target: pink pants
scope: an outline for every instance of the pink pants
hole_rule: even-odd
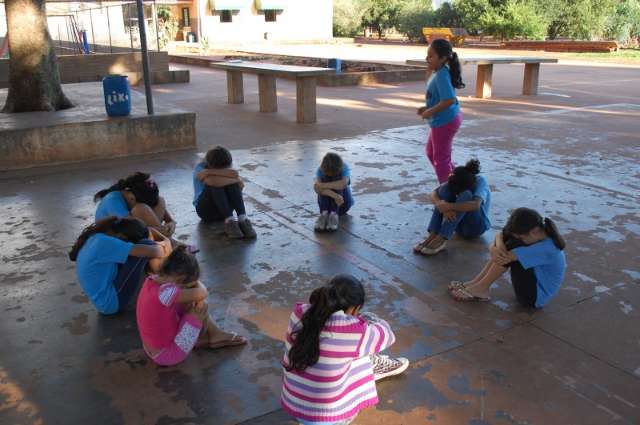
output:
[[[199,337],[203,325],[198,318],[190,314],[184,314],[181,319],[178,332],[173,341],[169,346],[164,348],[159,352],[154,355],[151,354],[145,349],[147,353],[156,364],[163,366],[172,366],[184,361],[189,354],[193,349]]]
[[[453,140],[462,123],[462,113],[460,112],[452,121],[445,125],[440,127],[431,128],[428,138],[427,144],[425,148],[427,157],[435,169],[439,184],[446,182],[448,177],[454,169],[454,165],[451,158]]]

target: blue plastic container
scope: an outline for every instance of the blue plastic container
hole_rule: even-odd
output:
[[[107,114],[112,117],[127,116],[131,113],[131,91],[127,76],[121,75],[111,75],[103,78],[103,85],[105,104]]]
[[[334,59],[329,59],[328,62],[328,67],[330,68],[334,68],[336,71],[336,73],[341,73],[341,59],[336,59],[338,58]]]

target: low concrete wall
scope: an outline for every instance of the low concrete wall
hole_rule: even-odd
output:
[[[61,80],[64,84],[73,83],[99,81],[105,76],[112,74],[142,75],[142,57],[140,52],[132,53],[99,54],[89,55],[64,55],[58,57]],[[169,58],[167,52],[149,52],[150,66],[154,83],[159,84],[170,82],[189,82],[189,71],[169,71]],[[8,85],[9,59],[0,59],[0,88],[6,88]],[[137,78],[135,83],[131,80],[131,84],[137,84]],[[179,75],[170,75],[175,73]]]
[[[518,50],[537,50],[553,52],[573,52],[580,53],[597,52],[606,53],[618,51],[620,45],[615,41],[584,41],[562,40],[534,41],[522,40],[503,42],[503,48]]]
[[[196,144],[195,113],[186,112],[122,118],[106,118],[102,120],[9,130],[0,132],[0,170],[16,169],[47,165],[161,152],[195,148]]]

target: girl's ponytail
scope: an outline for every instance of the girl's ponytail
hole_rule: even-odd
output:
[[[119,218],[115,216],[110,216],[102,219],[84,229],[71,249],[69,253],[69,257],[71,261],[76,261],[79,252],[88,239],[92,236],[98,233],[106,233],[110,232],[120,234],[129,242],[136,243],[148,237],[148,228],[143,222],[135,218]]]
[[[127,185],[127,183],[126,179],[120,179],[117,183],[113,185],[108,188],[98,191],[94,196],[94,202],[98,202],[99,201],[107,195],[108,193],[125,189]]]
[[[288,354],[288,364],[284,366],[287,371],[303,371],[307,368],[317,363],[320,353],[320,343],[319,338],[327,320],[336,312],[340,310],[345,310],[351,307],[358,307],[364,305],[364,287],[356,278],[350,275],[337,275],[325,286],[314,290],[309,299],[311,305],[303,315],[301,319],[302,327],[292,332],[291,337],[293,342]]]
[[[462,89],[466,87],[462,80],[462,71],[460,62],[457,53],[452,51],[448,61],[452,84],[454,88],[458,89]]]
[[[104,218],[93,224],[92,224],[84,229],[83,230],[77,240],[74,244],[69,253],[70,260],[75,262],[77,258],[78,254],[80,250],[88,239],[95,234],[100,233],[105,233],[112,230],[114,223],[119,219],[115,216],[110,216]]]
[[[552,220],[548,218],[544,218],[543,227],[546,234],[549,238],[551,238],[554,244],[558,249],[562,250],[566,247],[566,243],[563,238],[560,234],[555,224]]]

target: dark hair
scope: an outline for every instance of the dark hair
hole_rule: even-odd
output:
[[[430,45],[435,51],[440,58],[446,58],[448,63],[453,87],[457,89],[461,89],[466,87],[462,80],[461,67],[457,53],[453,51],[453,47],[449,41],[445,39],[437,39],[432,41]]]
[[[337,175],[341,173],[343,168],[343,161],[341,157],[337,154],[332,152],[328,152],[323,158],[320,167],[321,171],[326,175],[333,176]]]
[[[551,238],[554,244],[558,249],[562,250],[566,247],[566,243],[560,234],[555,224],[551,219],[542,217],[537,211],[527,208],[518,208],[511,213],[504,230],[508,233],[514,235],[521,235],[529,233],[532,230],[537,227],[543,229],[548,237]]]
[[[97,192],[94,196],[94,203],[105,197],[109,193],[114,191],[127,190],[132,192],[136,199],[136,202],[143,203],[155,208],[159,201],[159,190],[157,185],[154,180],[151,179],[149,174],[141,172],[137,172],[121,180],[115,184],[108,188]]]
[[[447,184],[450,191],[455,195],[457,195],[468,190],[472,190],[475,186],[476,182],[476,176],[480,171],[480,163],[478,159],[472,159],[463,166],[456,167],[448,178]]]
[[[313,291],[309,300],[311,305],[303,315],[301,319],[302,327],[292,333],[291,337],[293,341],[292,346],[288,354],[289,363],[284,367],[289,371],[302,371],[318,362],[320,352],[319,336],[326,322],[332,314],[340,310],[345,310],[351,307],[361,307],[365,301],[365,294],[363,285],[352,275],[341,274],[333,277],[328,284]]]
[[[76,261],[79,252],[87,240],[92,236],[98,233],[105,233],[109,232],[118,233],[124,235],[126,241],[135,243],[148,237],[148,228],[143,222],[135,218],[119,218],[115,216],[110,216],[102,219],[89,226],[84,229],[71,249],[69,253],[69,257],[71,261]]]
[[[208,151],[205,156],[205,164],[206,168],[213,169],[229,168],[232,164],[232,156],[229,150],[221,146],[217,146]]]
[[[161,274],[171,276],[178,276],[182,278],[182,284],[190,283],[199,279],[200,275],[200,271],[199,264],[195,256],[189,253],[185,245],[180,245],[174,249],[171,253],[163,262],[159,272]]]

